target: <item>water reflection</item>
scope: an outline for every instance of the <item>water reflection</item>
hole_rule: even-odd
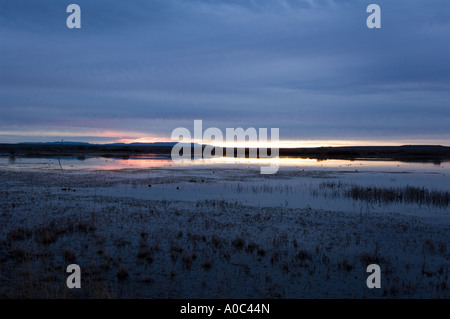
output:
[[[10,154],[8,158],[8,163],[11,165],[15,164],[17,160],[17,156],[14,154]]]
[[[408,171],[427,171],[439,173],[446,173],[450,172],[450,162],[444,162],[437,165],[434,163],[414,163],[395,161],[367,160],[323,160],[295,158],[260,159],[246,158],[231,158],[227,157],[202,159],[198,160],[174,162],[168,156],[154,155],[147,155],[137,157],[121,158],[87,157],[83,156],[52,158],[21,158],[16,156],[0,157],[0,167],[42,169],[53,169],[74,170],[78,169],[103,170],[140,169],[171,168],[183,168],[198,169],[211,167],[236,168],[240,169],[245,168],[259,169],[259,167],[277,163],[282,168],[305,170],[304,169],[350,171],[368,171],[372,170],[377,171],[395,171],[399,172]]]

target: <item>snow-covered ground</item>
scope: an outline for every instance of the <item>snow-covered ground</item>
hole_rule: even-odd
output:
[[[449,164],[409,164],[393,162],[284,160],[277,175],[260,175],[258,164],[253,162],[225,163],[203,163],[176,165],[172,162],[149,158],[139,160],[87,159],[83,161],[72,159],[0,159],[0,279],[0,297],[45,297],[233,298],[449,298],[448,276],[450,265],[450,207],[442,203],[450,191]],[[362,187],[363,191],[393,189],[402,192],[408,187],[414,187],[413,194],[429,193],[440,198],[440,205],[413,199],[408,201],[399,195],[393,200],[356,198],[349,195],[352,188]],[[78,263],[82,270],[82,290],[67,290],[65,268],[72,263]],[[373,263],[379,264],[382,272],[382,289],[368,289],[366,267]]]

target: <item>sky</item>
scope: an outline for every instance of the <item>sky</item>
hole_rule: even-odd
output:
[[[225,132],[225,128],[278,128],[284,145],[300,146],[345,145],[450,144],[450,1],[446,0],[209,0],[150,0],[116,1],[94,0],[0,0],[0,143],[71,140],[96,143],[169,141],[173,130],[181,126],[193,131],[194,120],[203,120],[203,128],[216,127]],[[366,6],[376,2],[381,8],[381,29],[368,29]],[[81,29],[68,29],[66,8],[73,2],[81,7]]]

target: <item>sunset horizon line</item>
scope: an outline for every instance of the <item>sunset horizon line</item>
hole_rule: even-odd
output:
[[[201,143],[192,139],[190,143],[195,144],[208,145],[217,147],[256,148],[269,148],[273,147],[284,148],[305,148],[338,147],[391,147],[414,146],[425,146],[446,147],[450,147],[450,144],[446,144],[441,141],[429,141],[425,140],[407,141],[386,141],[378,140],[374,141],[364,140],[311,140],[307,141],[301,140],[282,140],[272,147],[270,142],[266,143],[262,143],[258,142],[254,143],[244,142],[236,142],[230,146],[229,143],[215,143],[217,144],[202,141]],[[40,144],[57,144],[66,145],[70,144],[74,145],[78,144],[83,145],[120,145],[153,144],[175,144],[179,143],[184,144],[183,142],[165,139],[155,140],[145,140],[140,139],[123,141],[120,139],[113,141],[94,141],[72,140],[25,141],[9,142],[0,142],[0,144],[7,145]]]

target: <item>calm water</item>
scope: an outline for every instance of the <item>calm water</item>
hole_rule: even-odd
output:
[[[450,163],[408,163],[392,161],[369,161],[329,160],[323,161],[289,158],[279,159],[279,172],[274,175],[259,175],[259,168],[270,163],[266,160],[220,158],[180,163],[174,162],[166,157],[149,156],[130,159],[90,158],[80,160],[75,157],[67,158],[18,158],[13,160],[6,157],[0,158],[0,169],[9,170],[47,172],[45,171],[78,172],[105,172],[99,178],[115,170],[128,177],[129,171],[133,169],[133,178],[150,178],[159,177],[168,182],[153,185],[150,190],[146,183],[140,184],[119,183],[113,187],[107,185],[95,188],[95,195],[144,199],[196,202],[213,199],[228,201],[238,201],[245,205],[251,205],[257,207],[268,207],[309,208],[330,211],[338,210],[355,213],[366,211],[381,213],[397,212],[409,215],[436,217],[440,221],[450,218],[448,207],[439,208],[414,204],[396,203],[376,204],[353,200],[341,195],[333,195],[334,189],[323,188],[323,183],[340,183],[342,189],[354,185],[373,187],[403,187],[407,186],[422,187],[432,190],[450,192]],[[215,183],[187,182],[186,176],[202,177]],[[77,189],[77,193],[89,196],[92,192],[92,188]]]
[[[226,168],[256,168],[269,165],[275,160],[271,159],[244,159],[226,158],[204,159],[195,161],[175,162],[165,156],[151,155],[143,157],[126,159],[119,159],[96,157],[87,158],[82,160],[73,157],[51,158],[18,158],[0,157],[0,168],[19,169],[91,170],[145,169],[160,168],[185,168],[196,169],[221,167]],[[281,170],[286,169],[328,171],[336,171],[361,172],[366,171],[403,173],[410,172],[417,172],[443,174],[450,174],[450,162],[443,162],[439,164],[431,163],[412,163],[393,161],[355,160],[356,161],[344,160],[327,160],[321,161],[310,159],[288,158],[281,158],[277,160]]]

